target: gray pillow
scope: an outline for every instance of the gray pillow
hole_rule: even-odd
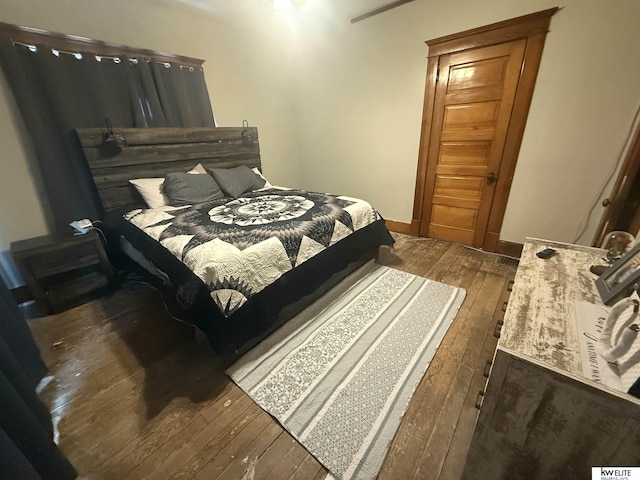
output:
[[[236,198],[244,193],[264,187],[265,183],[265,179],[255,174],[249,167],[243,165],[238,167],[226,169],[222,168],[206,169],[219,185],[226,196]]]
[[[173,206],[200,203],[211,201],[224,198],[225,196],[216,182],[210,175],[204,174],[196,175],[183,172],[167,173],[163,185],[163,190],[165,194],[169,199],[169,204]]]

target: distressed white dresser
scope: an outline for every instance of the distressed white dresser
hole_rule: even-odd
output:
[[[575,299],[601,305],[589,266],[602,263],[603,250],[534,239],[527,239],[506,311],[463,475],[466,479],[591,479],[591,466],[640,466],[640,399],[597,383],[583,376],[574,309]],[[534,254],[548,246],[557,250],[557,254],[545,261]]]

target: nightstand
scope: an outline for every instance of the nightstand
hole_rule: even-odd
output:
[[[43,312],[47,314],[63,310],[69,303],[108,287],[115,288],[116,284],[115,276],[104,249],[101,237],[96,231],[91,230],[83,235],[48,235],[12,242],[11,247],[12,255],[34,298]]]

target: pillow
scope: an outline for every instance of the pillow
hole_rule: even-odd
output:
[[[166,175],[163,185],[164,194],[168,197],[170,205],[175,206],[206,202],[224,198],[224,195],[217,183],[211,176],[198,174],[197,175],[180,172],[175,173],[170,173]]]
[[[236,198],[246,192],[256,190],[261,188],[265,185],[266,180],[257,175],[248,167],[243,165],[238,167],[227,169],[222,168],[206,169],[218,184],[226,196]]]
[[[164,194],[162,190],[162,186],[165,178],[141,178],[128,180],[136,189],[142,197],[149,208],[159,208],[168,205],[169,199]]]
[[[265,178],[257,167],[255,167],[251,169],[254,173],[264,180],[265,180],[265,183],[263,187],[261,188],[270,188],[274,186]]]
[[[136,189],[143,198],[149,208],[158,208],[169,205],[169,198],[163,193],[163,186],[164,178],[142,178],[128,180]],[[192,174],[206,174],[207,172],[200,162],[187,173]]]
[[[207,173],[205,169],[202,165],[203,164],[199,163],[189,171],[186,173],[193,174],[207,174]]]

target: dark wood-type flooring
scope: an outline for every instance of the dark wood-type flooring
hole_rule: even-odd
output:
[[[248,398],[223,372],[221,360],[204,344],[196,342],[192,329],[170,318],[156,291],[139,283],[57,315],[32,319],[29,323],[54,378],[41,393],[41,398],[49,405],[59,433],[59,446],[85,479],[323,479],[327,471],[275,421]],[[475,403],[478,391],[484,387],[483,368],[495,349],[494,327],[496,314],[501,309],[506,284],[515,274],[516,266],[501,263],[499,257],[448,243],[396,234],[395,251],[383,247],[378,263],[467,289],[466,298],[417,390],[382,467],[379,479],[457,479],[461,474],[477,414]]]

